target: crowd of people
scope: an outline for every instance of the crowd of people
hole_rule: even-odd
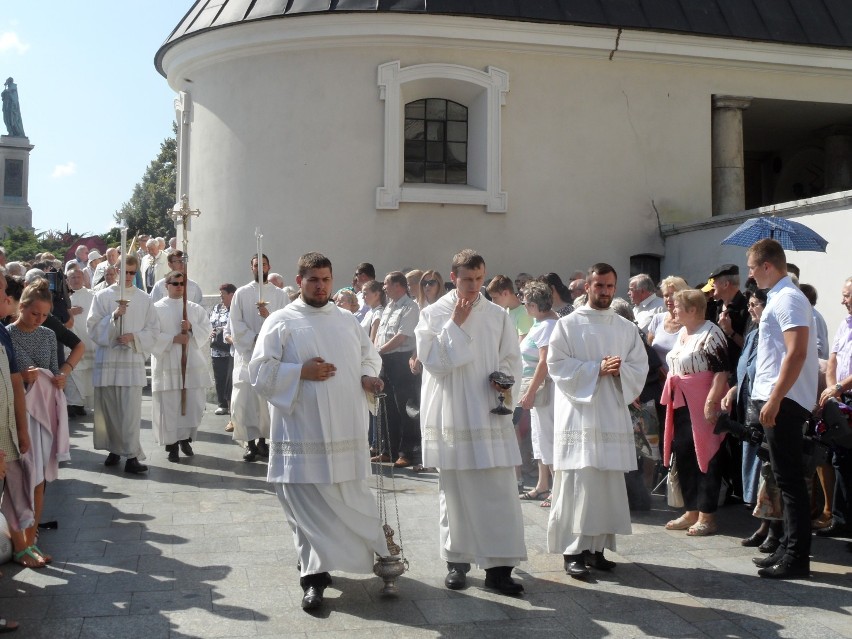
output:
[[[509,596],[524,591],[511,573],[526,557],[521,504],[534,501],[549,510],[548,551],[562,555],[566,573],[578,578],[617,566],[603,553],[616,548],[616,535],[631,534],[630,499],[625,478],[641,467],[668,470],[669,504],[684,510],[664,527],[696,537],[712,535],[725,525],[718,506],[742,502],[752,507],[758,528],[741,543],[766,553],[754,559],[762,578],[792,578],[809,576],[811,535],[848,537],[852,531],[852,453],[837,447],[822,457],[803,455],[813,411],[828,402],[852,400],[852,277],[839,285],[848,315],[832,342],[817,310],[815,287],[798,284],[780,244],[763,239],[747,250],[748,279],[741,283],[737,265],[721,265],[693,287],[675,274],[657,283],[645,273],[628,279],[628,301],[615,297],[619,274],[604,262],[562,280],[557,273],[488,276],[483,256],[469,249],[454,255],[447,282],[435,268],[393,270],[380,279],[371,263],[360,263],[344,287],[335,288],[331,260],[316,252],[301,256],[294,287],[271,269],[267,255],[250,257],[250,282],[219,286],[220,302],[207,312],[199,285],[185,276],[186,257],[174,243],[142,237],[143,249],[123,257],[115,247],[101,253],[82,246],[66,264],[45,253],[29,264],[3,263],[0,302],[8,329],[0,332],[4,423],[0,431],[5,477],[2,510],[12,532],[15,562],[36,570],[52,561],[37,542],[45,485],[69,456],[68,419],[94,410],[94,447],[107,453],[104,464],[138,475],[148,470],[140,441],[142,390],[147,385],[146,362],[150,357],[153,436],[172,464],[190,456],[210,388],[246,463],[264,459],[298,549],[304,609],[321,607],[331,571],[371,572],[373,557],[393,555],[366,482],[371,463],[438,473],[440,557],[447,563],[446,588],[462,589],[474,564],[486,571],[485,585]],[[525,480],[520,452],[528,439],[537,465],[533,484]],[[637,442],[651,435],[656,422],[659,445],[639,452]]]

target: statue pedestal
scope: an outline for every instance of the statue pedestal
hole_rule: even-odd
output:
[[[28,202],[29,153],[34,147],[27,137],[16,137],[4,135],[0,137],[0,237],[5,237],[7,227],[22,227],[32,229],[32,211]]]

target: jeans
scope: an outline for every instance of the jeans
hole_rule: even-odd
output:
[[[229,407],[232,389],[233,361],[233,356],[228,356],[224,357],[211,357],[216,391],[218,407],[228,409]]]
[[[810,414],[808,410],[789,398],[785,398],[781,401],[775,427],[764,427],[765,439],[769,448],[770,461],[781,495],[784,508],[784,531],[781,544],[786,550],[785,558],[794,561],[809,561],[811,541],[810,498],[805,479],[805,469],[803,459],[803,428]],[[766,402],[756,402],[760,408]]]

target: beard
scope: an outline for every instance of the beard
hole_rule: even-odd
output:
[[[600,297],[596,296],[594,297],[590,295],[588,301],[590,307],[596,310],[605,310],[610,308],[613,298],[611,297]]]
[[[300,294],[303,301],[310,306],[317,308],[322,308],[330,302],[330,298],[326,295],[326,296],[322,298],[318,297],[309,297],[303,292]]]

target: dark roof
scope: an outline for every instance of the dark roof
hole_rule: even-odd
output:
[[[838,48],[852,48],[852,3],[848,0],[197,0],[157,53],[155,63],[162,74],[162,55],[175,42],[201,32],[238,23],[266,19],[284,18],[312,13],[373,12],[412,13],[479,17],[499,19],[670,32],[735,39]]]

